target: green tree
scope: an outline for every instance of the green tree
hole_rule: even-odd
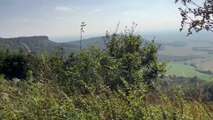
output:
[[[134,30],[137,25],[133,22],[133,27],[130,29],[125,30],[125,33],[120,35],[115,33],[112,35],[107,34],[106,36],[107,40],[106,41],[107,48],[106,50],[109,55],[115,59],[120,62],[120,67],[121,75],[123,78],[125,80],[130,84],[134,85],[138,83],[143,82],[149,86],[149,87],[153,87],[152,84],[153,81],[158,79],[159,77],[163,77],[165,72],[165,68],[166,64],[164,63],[160,63],[158,60],[157,53],[159,49],[160,46],[154,43],[154,41],[150,42],[144,42],[140,35],[136,35],[134,34]]]
[[[24,79],[26,77],[27,73],[27,60],[25,54],[21,52],[17,53],[12,53],[8,50],[1,50],[0,65],[0,73],[4,75],[5,75],[6,78],[12,80],[13,78]]]
[[[125,88],[125,83],[127,83],[131,86],[135,86],[142,83],[147,85],[149,89],[153,89],[153,82],[159,78],[164,76],[166,64],[158,61],[157,53],[159,48],[159,46],[153,42],[144,42],[140,35],[136,35],[134,32],[134,25],[131,30],[126,30],[124,33],[118,34],[115,33],[111,35],[107,32],[105,39],[106,49],[102,49],[95,47],[91,47],[88,49],[82,50],[77,53],[72,54],[67,58],[65,59],[64,64],[64,77],[61,82],[66,85],[66,91],[72,91],[81,90],[81,92],[87,92],[88,85],[95,85],[98,90],[100,84],[104,84],[113,90],[116,90],[118,87]]]

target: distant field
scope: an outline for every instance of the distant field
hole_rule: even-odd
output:
[[[213,44],[208,42],[204,42],[190,41],[185,41],[185,45],[177,47],[173,46],[175,45],[175,43],[176,42],[170,43],[171,45],[167,45],[163,46],[163,51],[162,49],[159,53],[162,55],[180,56],[196,56],[205,57],[209,55],[209,51],[199,50],[200,49],[196,50],[193,50],[193,48],[197,48],[202,47],[202,49],[206,48],[210,49]],[[174,45],[172,45],[173,43]]]
[[[213,76],[211,75],[206,74],[196,71],[195,68],[189,65],[185,65],[181,63],[176,63],[172,62],[174,63],[169,63],[168,65],[167,72],[168,70],[167,75],[173,75],[186,77],[191,78],[195,76],[197,76],[199,78],[204,80],[211,81],[213,80]]]
[[[198,70],[203,71],[209,71],[213,73],[213,60],[210,60],[206,61],[202,61],[198,62],[196,67],[197,67]]]
[[[159,52],[161,55],[167,55],[180,56],[184,56],[195,55],[199,55],[203,52],[197,52],[193,51],[191,47],[187,46],[183,47],[174,47],[166,46],[164,50]]]
[[[167,72],[168,70],[167,75],[173,75],[191,78],[195,76],[196,76],[201,79],[209,81],[213,81],[213,75],[210,75],[206,73],[200,72],[198,71],[205,71],[205,72],[209,71],[213,73],[213,56],[212,52],[213,48],[213,43],[208,41],[195,41],[192,40],[188,41],[184,41],[180,43],[172,42],[168,44],[168,43],[163,45],[163,48],[160,52],[159,50],[159,55],[162,60],[167,60],[171,62],[168,65]],[[197,72],[196,70],[197,68]]]

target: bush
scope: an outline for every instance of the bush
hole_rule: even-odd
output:
[[[152,84],[155,80],[164,76],[165,72],[165,68],[166,64],[159,62],[157,56],[157,52],[159,48],[153,41],[149,43],[144,43],[140,36],[129,32],[122,34],[115,34],[111,35],[107,34],[105,44],[106,42],[106,49],[101,49],[94,47],[84,50],[82,50],[78,53],[73,53],[68,57],[61,61],[61,63],[59,59],[51,61],[49,66],[56,66],[51,64],[54,61],[59,61],[56,65],[61,65],[64,67],[54,67],[57,69],[55,74],[62,77],[59,78],[59,83],[63,84],[63,85],[67,92],[78,90],[82,90],[82,92],[86,92],[85,84],[92,84],[97,86],[102,83],[110,87],[110,89],[115,90],[119,87],[125,87],[122,81],[126,81],[128,84],[135,85],[142,83],[146,84],[150,90],[154,88]],[[59,71],[65,71],[62,73]],[[57,58],[59,58],[60,54]]]

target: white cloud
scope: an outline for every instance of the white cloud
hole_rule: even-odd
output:
[[[54,8],[56,11],[67,12],[71,12],[72,10],[70,7],[66,6],[57,6]]]

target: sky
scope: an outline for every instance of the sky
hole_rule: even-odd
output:
[[[84,29],[85,29],[84,36],[91,36],[104,35],[106,31],[114,32],[116,27],[117,23],[120,22],[120,31],[124,30],[125,26],[131,26],[132,22],[138,23],[138,25],[136,30],[141,33],[147,32],[172,31],[179,31],[181,18],[179,14],[178,7],[181,5],[175,4],[174,0],[0,0],[0,37],[10,37],[25,36],[42,35],[46,35],[52,37],[65,37],[67,36],[78,37],[80,33],[80,25],[83,20],[87,25]]]

